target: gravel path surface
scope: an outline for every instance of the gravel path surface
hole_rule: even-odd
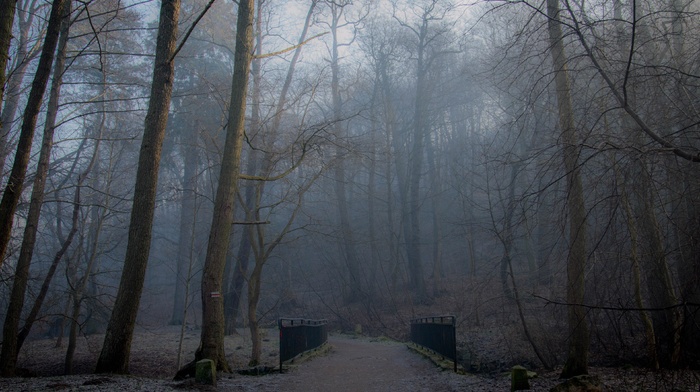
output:
[[[288,374],[289,380],[287,385],[291,391],[382,391],[445,390],[446,385],[435,385],[445,383],[437,379],[436,374],[445,374],[427,359],[409,350],[405,344],[393,342],[372,342],[362,339],[353,339],[341,337],[333,337],[328,340],[333,348],[329,354],[323,357],[313,359]]]
[[[469,382],[468,378],[445,371],[437,367],[429,360],[407,348],[406,344],[390,341],[367,339],[358,339],[342,336],[333,336],[328,338],[331,348],[326,354],[309,359],[298,365],[293,366],[282,374],[271,375],[259,378],[259,382],[252,381],[250,377],[223,379],[219,381],[219,390],[255,391],[277,391],[282,390],[295,392],[318,391],[351,392],[358,391],[444,391],[465,390],[464,386]]]

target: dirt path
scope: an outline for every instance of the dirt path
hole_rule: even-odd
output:
[[[282,374],[261,378],[259,383],[254,382],[256,390],[315,391],[331,391],[335,392],[352,391],[451,391],[461,389],[455,384],[462,384],[465,380],[459,380],[457,376],[438,368],[427,359],[411,351],[402,343],[342,337],[330,337],[329,342],[333,348],[325,355],[310,359]],[[225,381],[219,385],[221,390],[228,390],[225,385],[229,383]],[[231,385],[232,390],[240,390]]]

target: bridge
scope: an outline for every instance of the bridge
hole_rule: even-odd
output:
[[[279,319],[280,337],[280,367],[284,372],[256,379],[255,390],[262,391],[412,391],[442,391],[463,390],[469,379],[436,366],[429,359],[409,348],[406,344],[385,339],[376,339],[343,335],[328,336],[326,320]],[[411,339],[435,354],[452,360],[456,358],[455,341],[455,320],[453,316],[440,316],[411,320]],[[303,352],[323,345],[327,340],[327,352],[301,361],[289,361]],[[246,384],[237,385],[236,378],[222,381],[219,385],[219,390],[249,390],[251,380],[245,380]]]
[[[328,341],[331,347],[328,353],[302,362],[281,374],[275,374],[257,378],[254,382],[256,391],[331,391],[335,392],[378,391],[440,391],[467,390],[463,386],[469,379],[437,367],[427,358],[409,349],[404,343],[364,338],[356,338],[349,336],[329,336]],[[219,385],[219,390],[247,390],[251,386],[249,377],[240,377],[223,381]]]

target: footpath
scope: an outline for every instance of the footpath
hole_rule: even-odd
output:
[[[333,336],[328,339],[331,349],[326,353],[306,360],[297,365],[292,364],[285,373],[261,377],[254,381],[249,379],[243,384],[238,384],[235,380],[225,381],[219,385],[219,390],[229,390],[286,391],[310,392],[315,391],[345,392],[368,391],[398,391],[402,392],[425,391],[445,391],[464,390],[465,377],[437,368],[430,360],[411,350],[404,344],[396,342],[337,336]]]

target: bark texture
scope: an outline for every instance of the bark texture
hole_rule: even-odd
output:
[[[30,31],[34,25],[35,16],[38,8],[35,2],[26,2],[30,5],[20,3],[17,14],[17,28],[19,32],[16,38],[14,57],[11,67],[11,76],[5,81],[0,83],[0,88],[4,88],[4,92],[0,92],[0,103],[4,104],[0,118],[0,172],[4,172],[6,160],[10,147],[8,143],[11,130],[20,101],[21,90],[25,75],[32,58],[36,57],[40,50],[40,42],[35,43],[31,49],[28,48]],[[4,72],[6,65],[0,65],[0,72]],[[0,16],[6,11],[0,9]],[[0,0],[3,3],[10,3],[4,0]]]
[[[152,84],[149,103],[139,158],[126,254],[119,288],[106,333],[105,339],[96,368],[96,373],[128,373],[130,348],[143,285],[150,248],[159,164],[173,87],[174,71],[174,62],[171,58],[175,50],[180,6],[180,0],[163,0],[161,6]]]
[[[20,344],[17,338],[29,275],[29,270],[36,241],[38,227],[44,196],[45,185],[49,169],[49,163],[53,142],[53,138],[62,81],[62,75],[65,67],[66,49],[70,24],[70,1],[62,5],[63,18],[60,30],[60,40],[54,68],[54,73],[46,117],[39,159],[33,185],[28,214],[26,220],[23,238],[18,258],[12,290],[3,328],[3,342],[0,354],[0,372],[5,376],[14,374]]]
[[[241,153],[244,133],[247,87],[253,53],[254,0],[241,0],[238,6],[237,29],[231,97],[228,116],[227,131],[218,186],[215,199],[214,209],[201,285],[202,307],[202,331],[199,351],[195,357],[214,360],[220,370],[228,371],[229,367],[224,354],[224,318],[223,299],[221,295],[222,283],[233,220],[237,183],[240,172]]]
[[[5,72],[9,56],[9,51],[12,34],[12,30],[17,0],[0,0],[0,105],[3,101],[6,78],[6,74]],[[0,122],[0,129],[2,128],[2,124]]]
[[[25,109],[15,157],[8,182],[0,202],[0,267],[3,263],[11,235],[15,211],[22,192],[31,150],[32,143],[41,106],[51,72],[52,65],[59,35],[63,10],[67,0],[55,0],[52,5],[44,43],[36,73],[34,78]],[[0,41],[5,40],[4,31],[5,27],[9,27],[7,39],[9,44],[12,23],[7,26],[3,26],[0,32]],[[4,58],[1,65],[4,71],[6,63],[7,50],[0,47],[0,58]],[[6,7],[3,0],[0,10],[4,12]],[[3,87],[5,79],[3,70],[2,81]],[[14,5],[12,9],[14,16]]]

